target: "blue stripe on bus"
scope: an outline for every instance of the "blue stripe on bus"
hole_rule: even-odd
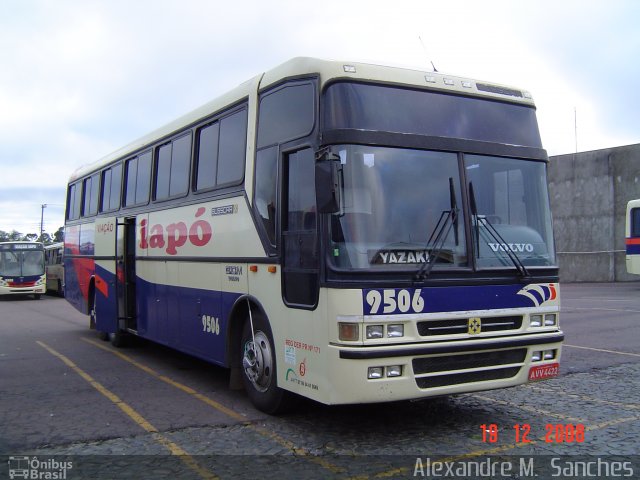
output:
[[[626,254],[629,255],[640,255],[640,244],[630,244],[626,245]]]
[[[531,289],[524,285],[518,284],[505,285],[429,287],[418,289],[363,289],[363,311],[365,315],[380,315],[447,312],[536,307],[556,297],[556,289],[548,284],[541,285]]]
[[[138,318],[137,323],[138,335],[220,365],[228,365],[228,360],[225,345],[229,315],[234,304],[241,294],[150,283],[138,278],[136,285],[138,304]]]
[[[170,347],[222,366],[229,365],[225,344],[229,315],[234,304],[241,294],[159,284],[146,281],[137,277],[136,282],[136,291],[137,331],[139,336]],[[101,276],[108,286],[108,297],[97,291],[97,330],[111,333],[117,331],[118,313],[118,299],[115,284],[115,275],[96,265],[96,274]]]

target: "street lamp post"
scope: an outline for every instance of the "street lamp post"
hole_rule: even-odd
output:
[[[47,204],[42,204],[41,207],[41,213],[40,232],[40,240],[42,240],[43,232],[43,224],[44,210],[47,206]]]

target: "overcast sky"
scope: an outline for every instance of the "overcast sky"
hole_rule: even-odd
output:
[[[52,233],[63,224],[66,181],[72,172],[202,104],[255,75],[298,55],[406,66],[430,71],[431,60],[440,72],[513,85],[530,91],[536,102],[543,143],[550,156],[576,151],[574,112],[577,118],[577,144],[580,151],[640,143],[640,2],[636,0],[557,0],[481,1],[325,0],[321,2],[258,0],[1,0],[0,26],[0,230],[38,233],[43,203],[45,231]]]

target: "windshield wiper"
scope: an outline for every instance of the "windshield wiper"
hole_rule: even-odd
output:
[[[442,251],[446,240],[452,228],[455,227],[454,231],[455,245],[459,245],[458,222],[458,211],[453,178],[449,178],[450,201],[451,209],[443,211],[427,242],[427,248],[432,245],[425,263],[423,263],[414,276],[414,281],[424,281],[429,275],[437,259]]]
[[[470,206],[472,215],[475,220],[474,223],[476,232],[475,236],[476,240],[476,250],[479,257],[480,253],[480,222],[482,221],[485,227],[485,231],[500,245],[507,245],[507,247],[504,251],[512,262],[519,274],[523,277],[529,277],[530,275],[522,261],[514,251],[508,247],[508,244],[491,222],[487,219],[485,215],[479,215],[477,211],[477,206],[472,182],[469,182],[469,194]]]

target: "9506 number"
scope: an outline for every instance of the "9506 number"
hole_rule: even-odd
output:
[[[363,305],[365,315],[393,314],[414,313],[422,313],[425,307],[425,300],[422,295],[422,289],[371,289],[363,291],[364,300]]]

